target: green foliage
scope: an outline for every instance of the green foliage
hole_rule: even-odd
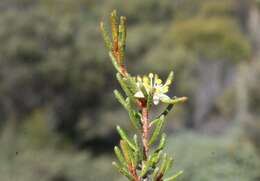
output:
[[[220,178],[224,181],[234,181],[234,179],[240,179],[244,181],[253,181],[259,179],[259,157],[256,153],[251,144],[238,138],[236,134],[231,134],[220,136],[210,136],[184,131],[177,134],[169,135],[168,140],[167,149],[168,155],[174,155],[177,159],[173,161],[174,169],[169,171],[166,177],[169,178],[177,173],[179,169],[184,169],[184,173],[175,180],[188,181],[192,180],[197,181],[219,180]],[[89,152],[70,151],[63,149],[55,149],[51,146],[47,146],[39,149],[28,149],[28,142],[15,150],[18,152],[13,155],[14,159],[10,160],[4,149],[0,150],[0,171],[2,180],[14,179],[18,178],[22,181],[33,181],[37,180],[52,181],[59,178],[59,179],[83,181],[91,181],[102,180],[106,177],[108,181],[122,181],[126,179],[117,174],[111,166],[112,157],[107,156],[93,157]],[[24,133],[18,134],[18,139],[24,139]],[[4,145],[1,141],[2,148],[8,148]],[[159,171],[158,167],[154,172]],[[8,150],[12,152],[13,150]]]
[[[199,16],[208,17],[217,17],[215,16],[222,17],[220,16],[225,17],[230,16],[230,17],[234,16],[236,12],[235,11],[235,4],[233,0],[225,0],[215,1],[209,0],[211,1],[206,2],[201,5],[201,8]]]
[[[247,142],[240,140],[236,135],[236,133],[231,132],[227,135],[217,137],[212,137],[198,134],[194,133],[190,133],[184,132],[170,139],[169,138],[169,145],[171,145],[167,151],[174,152],[178,158],[175,164],[176,168],[182,168],[185,170],[187,170],[179,180],[184,181],[192,180],[195,181],[206,181],[210,180],[212,181],[216,181],[220,179],[224,181],[229,181],[238,180],[249,181],[258,180],[259,176],[260,161],[258,156],[252,146],[252,145]]]
[[[9,180],[10,178],[15,180],[19,179],[21,181],[33,181],[37,180],[42,181],[64,180],[91,181],[102,180],[107,177],[109,181],[111,180],[122,181],[120,177],[111,170],[111,163],[112,159],[108,157],[103,156],[98,158],[93,158],[91,154],[84,152],[72,151],[56,150],[51,147],[47,147],[42,149],[35,150],[33,149],[29,149],[24,144],[24,149],[20,149],[12,156],[15,157],[11,160],[5,152],[4,154],[1,148],[0,155],[0,167],[1,179],[5,180]]]
[[[179,22],[176,22],[172,30],[172,39],[168,40],[171,42],[175,42],[178,46],[183,46],[188,49],[196,53],[196,55],[201,57],[205,59],[225,59],[233,61],[245,60],[248,59],[250,52],[250,48],[249,43],[243,35],[239,32],[239,28],[233,20],[228,18],[213,17],[211,18],[197,18]]]
[[[164,21],[172,17],[174,13],[172,6],[175,4],[171,1],[167,0],[155,1],[157,0],[142,0],[144,1],[133,0],[130,2],[125,2],[118,0],[114,1],[111,1],[111,6],[116,8],[120,8],[120,12],[124,13],[129,19],[129,23],[141,21],[152,22],[160,20],[164,20]]]
[[[259,94],[260,96],[259,90],[260,92],[259,81],[260,69],[260,65],[258,61],[256,61],[251,64],[245,67],[245,65],[243,68],[248,71],[241,75],[240,75],[242,80],[243,77],[244,85],[246,85],[244,89],[242,89],[246,95],[246,99],[239,100],[241,105],[246,106],[247,115],[241,119],[243,125],[241,125],[245,128],[244,131],[245,137],[253,143],[258,152],[259,156],[260,154],[260,122],[259,117],[260,113],[258,108],[260,104],[260,99]],[[244,100],[244,102],[240,102]]]
[[[181,93],[191,95],[197,89],[198,81],[196,67],[200,67],[200,60],[205,57],[199,57],[198,52],[206,55],[210,61],[218,61],[222,59],[246,59],[248,54],[247,46],[241,38],[246,38],[236,22],[240,21],[238,14],[233,12],[237,5],[225,0],[216,1],[210,0],[186,0],[179,1],[165,0],[160,1],[154,0],[144,1],[134,0],[130,2],[107,0],[83,0],[75,1],[65,0],[61,2],[56,0],[41,0],[36,2],[31,0],[3,0],[0,4],[2,8],[0,19],[1,30],[0,35],[2,46],[0,46],[0,88],[1,118],[4,124],[10,114],[6,104],[6,100],[11,102],[12,108],[19,118],[19,123],[36,110],[48,106],[52,115],[55,128],[77,143],[92,139],[96,136],[103,136],[114,131],[112,126],[118,122],[114,115],[120,114],[123,120],[124,114],[113,101],[112,96],[108,93],[114,89],[115,81],[111,79],[113,71],[106,58],[96,22],[100,20],[113,7],[118,7],[122,13],[128,15],[128,40],[126,56],[129,69],[134,73],[159,72],[162,77],[166,77],[168,72],[174,68],[178,76],[177,83],[182,82],[174,91],[175,96]],[[196,34],[209,24],[215,24],[214,19],[224,20],[228,19],[233,22],[227,33],[223,33],[227,42],[217,40],[214,44],[215,39],[196,42],[199,38],[194,38],[194,33],[189,30],[185,35],[173,33],[181,20],[184,24],[188,19],[193,20],[202,19]],[[191,100],[190,108],[183,110],[179,120],[186,124],[185,119],[193,122],[192,118],[188,118],[184,115],[191,115],[195,108]],[[194,48],[184,45],[182,38],[181,45],[172,36],[189,37]],[[130,114],[132,118],[138,117],[137,113]],[[215,36],[214,32],[207,36]],[[238,32],[239,36],[232,36]],[[216,48],[216,52],[211,51]]]
[[[5,11],[1,11],[0,23],[1,27],[0,36],[2,44],[0,47],[0,75],[1,79],[0,90],[0,99],[3,115],[2,119],[7,120],[10,113],[5,102],[11,101],[11,108],[17,115],[19,123],[37,109],[42,109],[46,104],[53,116],[53,124],[55,129],[61,128],[60,132],[64,134],[71,139],[74,135],[80,135],[82,130],[86,131],[90,126],[78,129],[78,123],[87,119],[92,121],[92,119],[86,118],[85,113],[91,109],[98,107],[101,89],[105,87],[111,89],[106,82],[106,75],[110,75],[110,68],[103,69],[109,64],[105,62],[101,63],[105,56],[98,50],[104,46],[95,39],[99,38],[95,25],[90,20],[82,24],[84,15],[79,13],[75,16],[62,17],[50,15],[47,10],[38,5],[25,11],[19,11],[12,9]]]
[[[46,118],[43,110],[39,110],[32,113],[32,115],[26,119],[21,128],[20,132],[24,133],[25,135],[23,138],[25,142],[29,145],[28,143],[30,143],[32,147],[39,148],[47,147],[45,146],[51,144],[55,143],[56,140],[57,142],[57,135],[56,135],[48,128],[49,126],[48,125],[47,118]]]

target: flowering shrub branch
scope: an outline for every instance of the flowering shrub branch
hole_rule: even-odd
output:
[[[128,135],[120,126],[117,126],[117,130],[121,138],[119,147],[115,146],[114,150],[119,162],[113,162],[113,164],[118,170],[122,174],[132,181],[174,181],[183,171],[178,172],[173,177],[165,178],[165,174],[171,167],[174,161],[170,156],[163,152],[166,142],[166,134],[162,133],[162,128],[165,123],[165,118],[175,104],[182,103],[188,99],[185,97],[175,97],[171,98],[166,94],[169,90],[169,86],[173,83],[174,74],[171,71],[164,84],[157,74],[150,73],[148,76],[131,76],[127,70],[125,64],[126,32],[126,17],[120,17],[120,23],[117,22],[117,11],[112,11],[110,19],[111,23],[112,41],[107,31],[105,30],[103,21],[100,24],[100,28],[113,65],[118,73],[117,73],[116,77],[126,96],[126,98],[117,90],[114,91],[115,96],[119,102],[128,112],[131,122],[137,133],[131,139]],[[160,103],[166,104],[165,110],[158,116],[151,120],[149,113],[154,105],[158,105]]]

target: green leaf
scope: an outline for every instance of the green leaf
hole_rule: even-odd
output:
[[[153,162],[153,161],[152,157],[149,157],[147,161],[145,163],[143,168],[141,172],[141,177],[144,177],[147,173],[151,167]]]
[[[119,102],[120,104],[121,102],[121,104],[124,108],[128,110],[128,107],[126,102],[124,98],[120,93],[118,90],[114,90],[114,94],[117,99]]]
[[[164,172],[165,173],[172,167],[173,163],[174,159],[173,161],[173,158],[168,158]]]
[[[160,168],[156,167],[153,172],[152,175],[154,181],[155,181],[158,175],[159,169]]]
[[[134,163],[133,161],[135,167],[136,167],[139,161],[139,157],[140,147],[139,147],[137,135],[135,134],[133,138],[135,146],[137,149],[138,150],[133,152],[133,156],[134,160],[133,158]]]
[[[112,165],[115,166],[115,167],[119,172],[120,173],[127,177],[129,180],[134,180],[134,177],[130,174],[128,170],[121,166],[117,163],[116,162],[112,162]]]
[[[126,159],[127,164],[131,163],[131,162],[129,154],[129,150],[128,152],[129,148],[127,145],[126,141],[122,140],[120,140],[120,146],[122,151],[124,155],[125,161]]]
[[[116,145],[114,148],[114,151],[118,159],[122,165],[127,165],[126,160],[125,160],[123,155],[122,154],[120,150]]]
[[[164,103],[175,105],[176,104],[185,102],[187,99],[187,97],[180,97],[180,98],[166,99],[160,100]]]
[[[139,158],[141,161],[145,159],[144,154],[144,147],[141,147],[140,150],[139,154]]]
[[[124,130],[119,127],[121,126],[117,126],[117,130],[119,134],[124,141],[126,141],[126,142],[129,146],[129,147],[135,151],[137,151],[137,149],[134,144],[133,142],[132,144],[132,140],[131,142]]]
[[[118,80],[120,85],[124,91],[127,96],[129,97],[132,102],[135,102],[134,94],[130,89],[128,85],[124,80],[122,76],[118,73],[117,73],[116,77],[117,75],[117,80]]]
[[[151,146],[156,140],[158,136],[159,135],[162,128],[163,124],[165,121],[164,116],[161,116],[159,119],[159,121],[155,123],[155,128],[149,142],[149,146]]]
[[[136,112],[134,111],[130,111],[129,114],[131,120],[136,129],[140,130],[141,128],[141,119],[140,115]]]
[[[163,157],[160,168],[159,173],[161,175],[165,175],[166,171],[172,166],[173,160],[173,159],[168,156],[166,155],[168,154],[164,154]]]
[[[137,162],[134,152],[136,151],[132,151],[132,148],[131,150],[128,144],[126,144],[127,149],[130,161],[133,166],[136,166]]]
[[[119,42],[120,54],[122,62],[124,61],[125,50],[126,44],[126,17],[121,16],[120,18],[119,33]]]
[[[135,128],[138,130],[141,130],[142,126],[141,125],[141,117],[138,112],[137,112],[132,108],[129,98],[126,99],[127,109],[129,114],[130,120],[132,124],[134,127]]]
[[[188,98],[186,97],[181,97],[179,98],[167,99],[161,100],[162,102],[168,104],[164,111],[156,118],[158,118],[163,115],[166,116],[172,109],[174,105],[178,103],[182,103],[186,101]]]
[[[158,118],[154,119],[154,120],[150,122],[150,126],[154,126],[153,125],[158,123],[160,120],[160,118]]]
[[[119,32],[119,36],[120,48],[121,46],[124,50],[125,49],[126,43],[126,32],[127,34],[126,27],[127,29],[126,22],[126,17],[122,16],[120,18]]]
[[[166,155],[165,154],[165,159],[163,159],[163,161],[161,165],[160,172],[160,174],[165,175],[166,171],[170,168],[173,162],[173,159],[169,157]]]
[[[118,41],[118,32],[117,17],[117,11],[115,10],[113,10],[110,17],[111,22],[111,26],[113,39],[114,41]]]
[[[123,78],[123,80],[126,84],[127,85],[129,90],[130,90],[133,95],[139,90],[137,86],[135,78],[133,77],[128,76],[127,78]]]
[[[166,135],[164,132],[161,136],[159,144],[155,151],[155,152],[159,152],[160,151],[165,147],[166,141]]]
[[[135,146],[138,148],[139,146],[138,142],[138,138],[136,134],[134,134],[133,138]]]
[[[162,151],[158,152],[154,152],[152,155],[152,159],[153,165],[152,164],[153,167],[159,162],[161,157]]]
[[[112,52],[109,52],[110,59],[115,69],[122,74],[120,67],[117,62],[117,61]]]
[[[167,160],[167,154],[164,154],[162,160],[160,167],[159,173],[163,175],[164,175],[164,171],[166,166]]]
[[[104,41],[106,47],[110,52],[112,49],[112,43],[110,38],[104,26],[104,24],[102,21],[100,24],[100,28]]]
[[[182,172],[184,171],[180,171],[171,177],[164,179],[164,181],[173,181],[179,176],[184,173]]]
[[[121,139],[120,144],[121,148],[125,157],[125,159],[127,163],[127,165],[130,164],[133,166],[136,166],[137,162],[136,158],[135,160],[135,155],[131,148],[129,146],[126,141],[122,140]]]

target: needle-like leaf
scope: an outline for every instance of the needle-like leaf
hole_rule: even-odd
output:
[[[166,135],[164,132],[161,136],[159,144],[155,151],[155,152],[159,152],[160,151],[165,147],[166,141]]]
[[[125,160],[123,155],[120,150],[116,145],[114,148],[114,151],[118,159],[122,165],[127,165],[126,160]]]
[[[156,125],[153,133],[151,137],[149,142],[149,146],[150,146],[155,142],[159,135],[163,125],[165,121],[164,116],[162,116],[158,119],[160,120],[154,124]]]
[[[112,50],[112,43],[108,33],[105,28],[104,25],[104,24],[102,21],[100,24],[100,29],[103,36],[104,41],[105,45],[109,52]]]
[[[112,162],[112,165],[115,166],[118,171],[125,176],[130,180],[134,180],[134,177],[130,174],[128,170],[121,166],[117,163],[116,162]]]
[[[180,171],[171,177],[164,179],[164,181],[173,181],[179,176],[184,173],[182,172],[184,171]]]
[[[115,96],[119,102],[120,104],[121,102],[121,104],[124,108],[128,110],[128,107],[126,102],[124,98],[118,90],[114,90],[114,94]]]
[[[129,147],[135,151],[137,151],[137,149],[134,144],[128,137],[124,130],[121,128],[119,127],[121,126],[117,126],[117,130],[122,139],[129,145]]]

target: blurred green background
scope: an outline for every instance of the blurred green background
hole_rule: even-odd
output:
[[[169,116],[166,129],[169,137],[167,150],[175,157],[175,166],[171,173],[181,169],[184,173],[178,181],[260,181],[260,38],[260,0],[141,0],[0,0],[0,181],[7,181],[125,181],[111,166],[113,146],[119,141],[114,125],[119,124],[132,131],[126,113],[113,97],[112,91],[118,87],[115,77],[115,73],[107,55],[99,29],[99,23],[102,19],[107,22],[109,13],[114,9],[118,9],[119,13],[128,17],[127,65],[133,74],[156,72],[165,78],[169,70],[175,70],[175,85],[169,95],[188,96],[189,100],[186,104],[177,107]],[[155,112],[162,108],[158,107]]]

